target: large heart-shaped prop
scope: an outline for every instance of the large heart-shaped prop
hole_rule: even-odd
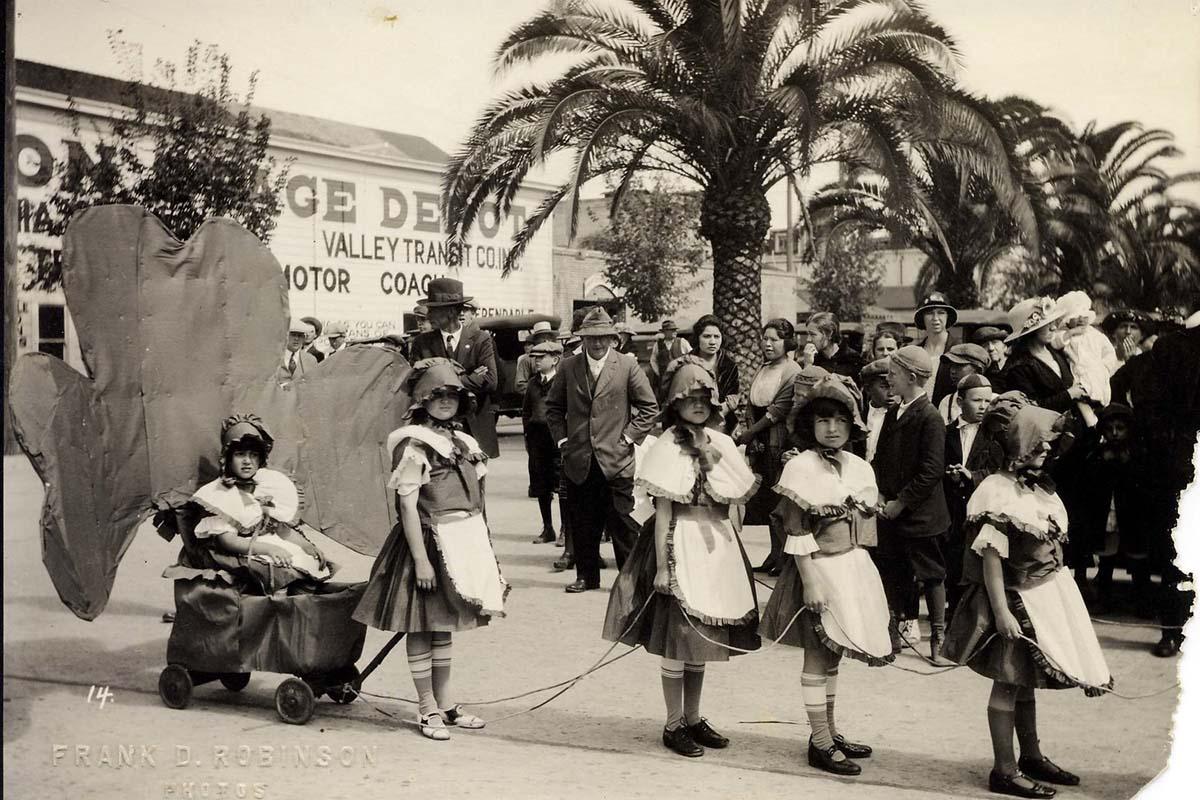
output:
[[[304,520],[364,553],[376,551],[395,517],[383,489],[386,472],[384,442],[406,404],[395,398],[408,366],[396,351],[359,346],[327,360],[305,380],[281,384],[275,379],[288,324],[287,292],[280,265],[259,240],[232,220],[206,221],[188,242],[180,243],[147,211],[133,206],[104,206],[85,211],[71,221],[64,238],[64,289],[90,379],[49,356],[34,354],[17,360],[10,384],[14,432],[46,486],[42,523],[44,561],[62,601],[78,616],[91,620],[104,610],[119,562],[139,524],[152,509],[184,503],[197,486],[219,474],[219,422],[231,412],[257,412],[271,427],[277,443],[270,465],[293,474],[310,499]]]

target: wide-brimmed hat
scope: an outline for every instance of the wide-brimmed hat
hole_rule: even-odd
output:
[[[463,282],[450,278],[436,278],[429,281],[427,292],[427,296],[423,303],[426,308],[461,306],[469,303],[473,297],[463,295]]]
[[[924,302],[914,313],[914,324],[919,329],[924,329],[923,318],[925,312],[938,308],[946,310],[948,316],[947,323],[947,329],[956,323],[958,316],[957,310],[947,301],[941,292],[933,292],[926,298]]]
[[[861,392],[852,379],[843,375],[832,373],[821,378],[798,403],[801,415],[811,414],[812,403],[819,399],[830,399],[845,408],[852,425],[853,433],[864,434],[868,431],[860,411],[862,399]]]
[[[596,306],[587,311],[582,320],[579,327],[573,333],[579,337],[617,335],[618,332],[608,312],[602,306]]]
[[[676,323],[673,319],[666,319],[661,322],[660,330],[665,331],[671,330],[673,331],[677,331],[678,327]]]
[[[990,357],[985,349],[981,345],[970,343],[963,343],[952,346],[941,358],[952,363],[972,365],[981,372],[986,369],[990,363]]]
[[[1008,312],[1008,322],[1013,331],[1004,341],[1010,343],[1054,322],[1060,318],[1062,311],[1056,307],[1055,301],[1048,297],[1036,297],[1020,301]]]
[[[920,378],[927,380],[933,373],[933,361],[923,347],[915,345],[906,345],[888,356],[902,367]]]
[[[1119,324],[1125,322],[1131,322],[1139,325],[1145,333],[1151,318],[1146,313],[1133,309],[1116,309],[1109,312],[1105,317],[1101,324],[1104,331],[1110,334],[1114,331]]]
[[[999,327],[993,326],[983,326],[976,330],[972,337],[972,341],[980,345],[985,344],[990,341],[1003,340],[1007,337],[1009,332]]]

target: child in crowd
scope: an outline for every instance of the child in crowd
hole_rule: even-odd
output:
[[[985,348],[977,344],[965,343],[952,346],[941,358],[950,366],[951,385],[956,387],[961,380],[969,375],[985,373],[990,365],[990,356]],[[960,406],[955,392],[951,392],[938,403],[938,411],[944,422],[951,423],[956,420],[960,411]]]
[[[962,566],[965,544],[963,527],[968,499],[980,482],[992,472],[988,468],[988,441],[986,436],[981,436],[981,424],[992,397],[992,388],[987,378],[980,374],[969,374],[960,380],[954,393],[959,411],[958,417],[947,425],[945,441],[945,468],[944,491],[951,522],[947,538],[945,553],[947,569],[947,618],[952,618],[961,592],[959,584],[962,574]]]
[[[872,467],[847,449],[852,439],[867,433],[859,412],[861,398],[851,378],[832,375],[821,380],[806,396],[799,424],[806,424],[813,432],[813,447],[788,460],[775,491],[781,495],[780,512],[787,535],[785,553],[789,555],[763,615],[760,635],[805,649],[800,688],[812,729],[808,752],[809,765],[840,775],[858,775],[862,769],[847,758],[867,758],[872,752],[871,747],[847,741],[833,723],[839,661],[843,654],[877,666],[892,661],[888,606],[880,576],[865,549],[876,543],[873,515],[879,499]]]
[[[969,583],[947,637],[943,654],[994,681],[987,712],[995,761],[988,783],[993,792],[1021,797],[1050,798],[1056,790],[1039,782],[1077,786],[1079,778],[1056,765],[1041,752],[1037,731],[1034,689],[1081,687],[1092,697],[1113,683],[1081,596],[1063,563],[1062,543],[1067,534],[1068,517],[1043,468],[1061,415],[1029,404],[1016,409],[1002,438],[1006,462],[1003,470],[984,479],[968,502],[966,525],[970,545],[963,575]],[[1013,742],[1014,729],[1020,746],[1020,760],[1015,757]]]
[[[200,487],[190,499],[208,512],[193,529],[196,539],[211,543],[214,559],[219,566],[243,578],[251,578],[267,595],[296,582],[329,580],[335,570],[319,550],[297,528],[301,499],[298,489],[287,475],[265,467],[274,441],[261,419],[250,414],[230,416],[222,424],[221,477]]]
[[[378,555],[366,589],[353,618],[377,629],[406,632],[408,662],[419,699],[418,717],[420,733],[433,740],[450,739],[447,727],[482,728],[485,722],[449,701],[452,632],[476,628],[501,615],[509,587],[501,575],[484,516],[483,479],[486,475],[486,457],[475,440],[455,425],[470,411],[472,399],[462,382],[463,367],[448,358],[429,358],[414,364],[407,383],[410,422],[387,437],[394,467],[387,486],[396,491],[399,519]]]
[[[862,455],[869,464],[873,461],[880,431],[888,408],[895,399],[888,382],[888,362],[886,358],[881,358],[867,364],[859,374],[864,396],[864,420],[867,431]]]
[[[1085,292],[1071,291],[1059,298],[1055,304],[1055,314],[1060,316],[1061,321],[1051,340],[1051,346],[1063,351],[1069,360],[1075,380],[1086,390],[1086,395],[1075,402],[1087,427],[1095,427],[1099,418],[1091,406],[1095,404],[1099,409],[1107,406],[1111,400],[1110,378],[1120,365],[1115,349],[1107,336],[1094,326],[1095,314],[1091,309],[1092,301]]]
[[[879,554],[893,619],[901,613],[914,580],[922,584],[931,626],[931,659],[940,664],[939,652],[945,628],[945,560],[940,546],[950,523],[943,491],[945,444],[945,425],[924,391],[933,373],[933,362],[923,347],[908,344],[890,357],[889,383],[901,402],[888,410],[881,430],[874,463],[881,498],[886,501],[879,518]],[[895,633],[894,647],[899,648],[899,633]]]
[[[603,630],[604,639],[642,647],[661,658],[661,676],[666,712],[662,743],[680,756],[702,757],[705,747],[724,748],[730,743],[701,717],[700,704],[706,661],[727,661],[731,654],[759,648],[757,599],[749,563],[731,516],[731,507],[746,503],[760,483],[741,457],[732,439],[710,423],[722,413],[716,381],[695,356],[686,355],[670,363],[665,379],[665,431],[646,452],[638,469],[637,485],[654,498],[654,526],[643,531],[612,588]]]
[[[552,543],[557,539],[552,520],[552,501],[560,483],[560,455],[547,421],[545,399],[555,375],[563,350],[562,345],[553,340],[544,340],[531,347],[528,356],[535,371],[526,384],[522,413],[525,446],[528,460],[529,496],[537,499],[542,523],[542,531],[533,543]],[[560,497],[560,517],[565,523],[565,516],[562,512],[563,505]]]

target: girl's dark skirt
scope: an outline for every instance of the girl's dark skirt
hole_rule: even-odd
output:
[[[489,617],[481,613],[481,609],[462,598],[454,589],[434,538],[433,528],[426,525],[422,529],[426,551],[436,576],[436,589],[428,591],[417,588],[415,563],[401,524],[397,522],[376,559],[364,594],[353,615],[354,619],[376,629],[410,633],[463,631],[488,624]]]
[[[1038,650],[1022,639],[1008,640],[998,634],[986,587],[978,583],[971,583],[966,586],[946,633],[946,638],[941,651],[943,656],[959,664],[965,664],[978,674],[996,681],[1034,689],[1067,689],[1079,686],[1073,679],[1056,669]],[[1005,590],[1009,609],[1016,618],[1024,635],[1036,640],[1035,629],[1017,591]],[[1085,690],[1090,696],[1095,692]]]
[[[654,586],[657,564],[653,527],[649,525],[638,538],[611,591],[602,636],[609,641],[619,641],[629,646],[642,645],[647,652],[669,659],[691,663],[728,660],[730,655],[741,655],[722,646],[729,645],[744,650],[756,650],[760,646],[757,612],[735,625],[723,626],[711,625],[685,614],[674,595],[655,592]],[[637,616],[649,597],[649,605]],[[746,561],[747,576],[751,565]]]

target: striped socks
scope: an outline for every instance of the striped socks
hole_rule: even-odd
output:
[[[834,711],[837,686],[838,669],[827,670],[827,677],[825,691],[825,701],[827,722],[831,738],[836,737],[838,734],[835,723],[835,715]]]
[[[705,671],[705,663],[686,663],[684,667],[683,690],[683,704],[685,721],[687,725],[695,725],[701,721],[700,711],[701,697]]]
[[[451,633],[432,633],[431,653],[432,681],[432,688],[438,708],[447,709],[452,706],[448,693],[451,673],[452,651]]]
[[[812,742],[819,749],[826,751],[833,747],[834,743],[830,729],[826,695],[828,676],[824,673],[818,674],[803,672],[801,678],[801,694],[812,731]],[[839,761],[840,750],[832,756]]]
[[[419,713],[423,715],[431,714],[438,711],[438,706],[433,689],[432,672],[432,652],[427,647],[427,643],[419,637],[410,637],[407,641],[409,669],[418,695]]]
[[[683,662],[670,659],[663,658],[661,662],[661,678],[664,701],[666,706],[667,716],[665,728],[669,730],[673,730],[681,726],[684,722],[683,698],[684,694],[684,674],[685,670]]]

